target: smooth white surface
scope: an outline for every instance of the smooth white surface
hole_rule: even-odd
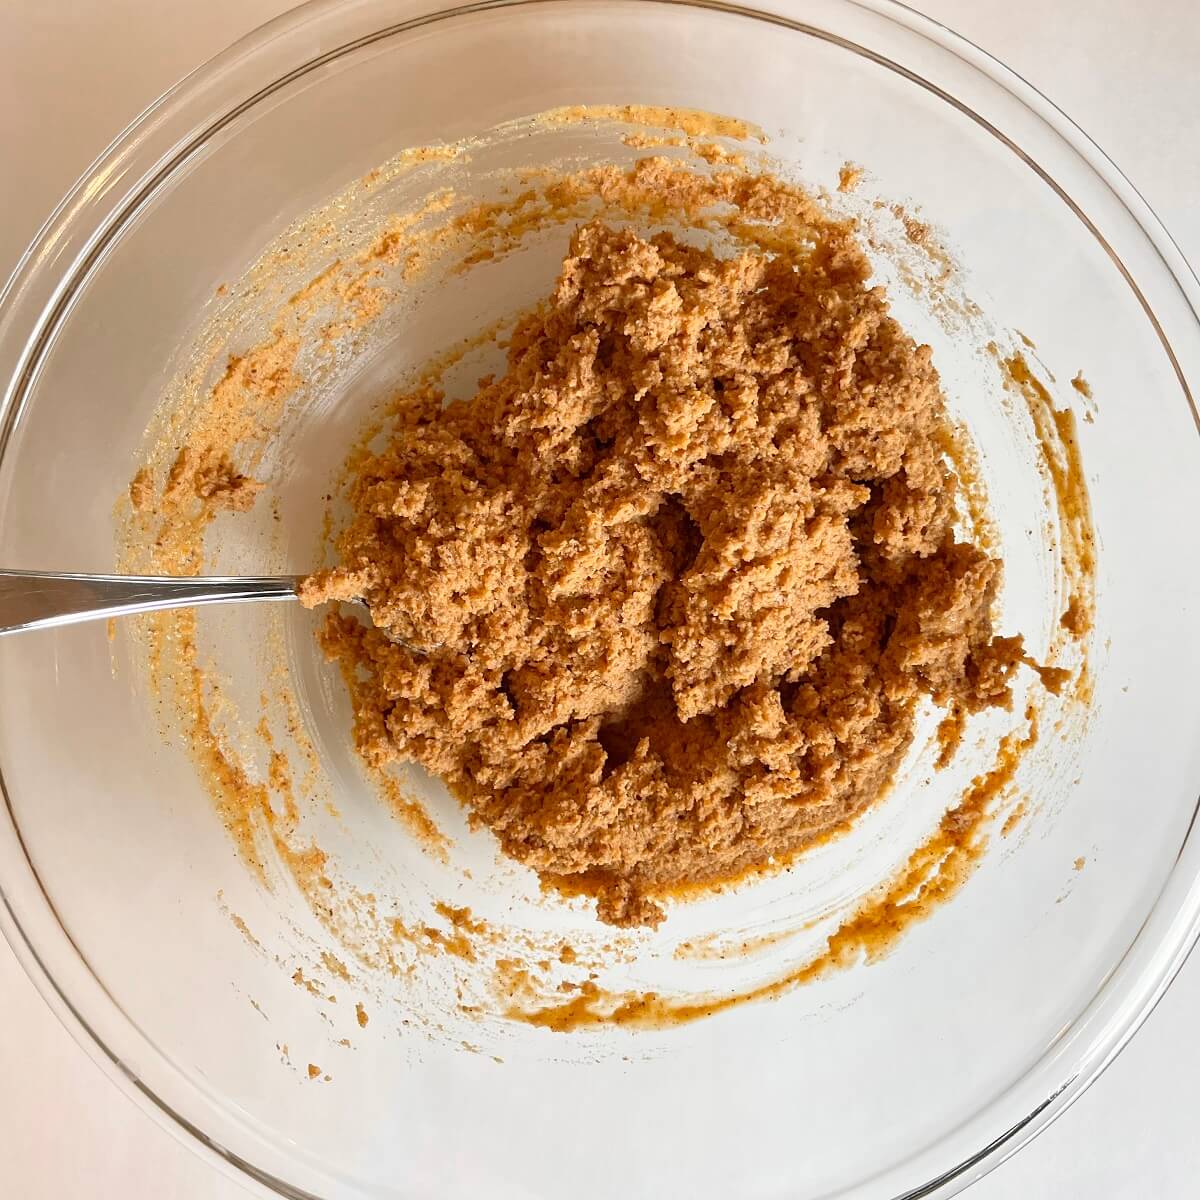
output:
[[[211,0],[203,6],[112,0],[104,5],[58,0],[46,9],[0,0],[0,162],[0,273],[5,273],[54,201],[113,133],[170,82],[248,28],[285,7],[270,0]],[[1058,3],[1051,12],[1026,0],[976,0],[970,5],[928,0],[922,6],[1009,62],[1073,115],[1137,182],[1194,261],[1200,261],[1200,208],[1197,204],[1200,85],[1189,65],[1200,43],[1200,21],[1184,0],[1135,6],[1130,0]],[[49,1014],[5,948],[0,948],[0,1071],[6,1084],[0,1104],[0,1194],[23,1197],[230,1198],[244,1194],[164,1134],[113,1089]],[[1058,1125],[971,1193],[978,1198],[1155,1196],[1170,1200],[1193,1195],[1200,1159],[1190,1117],[1200,1096],[1200,1044],[1188,1022],[1200,985],[1200,965],[1192,964],[1126,1055]]]

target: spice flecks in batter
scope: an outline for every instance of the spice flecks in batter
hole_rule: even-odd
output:
[[[881,795],[911,739],[915,701],[923,694],[967,712],[1009,703],[1009,677],[1023,654],[1019,637],[994,638],[990,615],[1001,564],[953,535],[956,481],[942,453],[950,433],[928,347],[916,347],[894,323],[847,225],[820,226],[817,247],[724,259],[663,234],[649,240],[593,222],[578,229],[550,300],[515,326],[505,372],[470,401],[447,404],[431,384],[399,404],[389,446],[357,465],[353,521],[337,540],[342,564],[304,582],[304,603],[364,597],[375,628],[344,614],[329,617],[323,645],[341,664],[356,707],[356,745],[372,765],[415,760],[447,781],[511,854],[556,883],[596,894],[601,918],[615,924],[653,924],[662,918],[655,891],[722,878],[791,854],[849,820]]]

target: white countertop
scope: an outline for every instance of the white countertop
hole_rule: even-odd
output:
[[[117,131],[172,82],[247,30],[291,6],[282,0],[0,0],[0,277],[4,277],[53,204]],[[1081,124],[1139,187],[1193,263],[1200,263],[1200,12],[1193,0],[913,0],[916,7],[949,24],[1015,68]],[[4,943],[0,942],[0,1193],[21,1200],[231,1200],[247,1194],[164,1132],[113,1087],[47,1010]],[[1049,1131],[970,1191],[971,1200],[1118,1200],[1125,1197],[1183,1200],[1197,1195],[1200,1149],[1193,1115],[1200,1110],[1200,1035],[1192,1015],[1200,1010],[1200,960],[1193,959],[1136,1039],[1104,1077]]]

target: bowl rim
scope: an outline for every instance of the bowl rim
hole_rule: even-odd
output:
[[[294,60],[284,43],[307,26],[353,20],[380,0],[310,0],[246,34],[168,89],[117,135],[50,214],[0,291],[0,458],[1,462],[44,357],[92,269],[153,196],[207,141],[259,102],[308,72],[374,42],[439,22],[491,11],[578,2],[574,0],[485,0],[439,8],[430,0],[392,0],[394,8],[419,11],[406,19],[369,30],[301,62],[212,116],[211,97],[223,87],[252,81],[273,49]],[[39,993],[91,1059],[144,1111],[198,1154],[244,1185],[252,1181],[270,1195],[321,1200],[223,1146],[146,1084],[132,1063],[154,1058],[159,1076],[173,1074],[201,1103],[212,1103],[137,1027],[90,969],[85,955],[64,927],[25,847],[0,764],[0,785],[8,820],[0,825],[0,927]],[[1050,1085],[1051,1048],[1012,1087],[987,1101],[976,1117],[982,1124],[1006,1095],[1046,1074],[1041,1091],[1017,1119],[981,1144],[978,1150],[914,1188],[886,1193],[896,1200],[952,1195],[1003,1162],[1061,1115],[1111,1063],[1158,1003],[1200,936],[1199,799],[1174,864],[1149,913],[1121,959],[1076,1019],[1083,1042],[1070,1041],[1071,1061]],[[901,27],[977,71],[1049,128],[1110,191],[1154,249],[1185,301],[1193,325],[1200,330],[1200,284],[1176,244],[1145,200],[1111,160],[1065,113],[1021,76],[963,36],[897,0],[819,0],[838,11],[857,10]],[[1172,364],[1200,432],[1200,414],[1184,368],[1149,302],[1102,233],[1062,186],[1008,135],[940,86],[866,46],[788,14],[803,7],[783,0],[759,0],[760,8],[719,0],[624,0],[630,4],[703,10],[775,24],[857,53],[927,89],[997,138],[1047,184],[1097,238],[1134,292]],[[854,1189],[886,1186],[887,1177],[915,1161],[909,1157]],[[118,1053],[111,1044],[119,1039],[138,1053]],[[927,1149],[932,1155],[945,1135]]]

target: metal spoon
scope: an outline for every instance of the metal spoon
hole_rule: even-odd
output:
[[[232,601],[296,600],[301,576],[255,577],[183,577],[104,575],[0,570],[0,636],[26,631],[138,613]]]

